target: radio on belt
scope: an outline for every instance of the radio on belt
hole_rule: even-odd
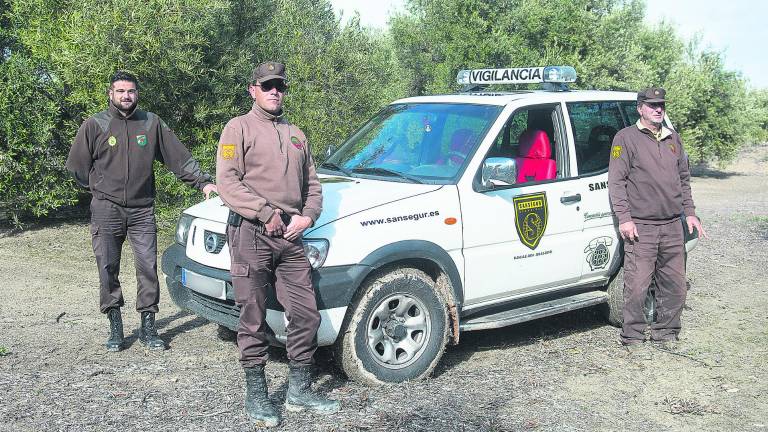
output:
[[[457,75],[457,83],[465,85],[476,84],[521,84],[544,83],[558,84],[571,83],[576,81],[577,74],[574,68],[570,66],[548,66],[544,67],[505,68],[501,69],[486,69],[464,70],[459,71]]]

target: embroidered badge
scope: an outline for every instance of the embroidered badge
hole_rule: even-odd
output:
[[[620,157],[622,152],[622,147],[618,145],[614,145],[612,148],[611,153],[611,157],[614,159],[616,159]]]
[[[268,70],[273,71],[275,68],[274,64],[270,63],[268,65]]]
[[[221,147],[221,155],[222,159],[229,160],[234,159],[235,153],[235,145],[233,144],[222,144]]]
[[[294,147],[300,150],[303,149],[304,145],[303,144],[296,136],[292,136],[290,139],[291,142]]]
[[[676,154],[676,148],[674,144],[675,143],[671,143],[670,142],[669,147],[672,152],[672,153]]]
[[[108,140],[109,147],[110,146],[115,146],[117,142],[117,140],[115,136],[110,136]]]
[[[147,139],[146,135],[137,135],[136,140],[137,138],[137,143],[140,147],[144,147],[147,143]]]

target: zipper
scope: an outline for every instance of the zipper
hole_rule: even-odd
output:
[[[123,119],[126,140],[125,151],[125,157],[126,161],[125,166],[126,167],[124,185],[124,194],[123,205],[127,207],[127,201],[130,163],[129,156],[130,153],[129,150],[130,141],[128,131],[128,124],[127,119]]]
[[[284,155],[283,161],[284,159],[284,173],[287,173],[288,163],[288,156],[286,151],[285,151],[280,132],[277,126],[277,121],[272,121],[273,128],[275,129],[278,139],[280,152],[283,157]]]

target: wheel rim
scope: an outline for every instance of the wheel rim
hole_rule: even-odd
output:
[[[432,329],[429,311],[421,300],[408,294],[398,293],[389,296],[379,302],[375,307],[367,323],[366,331],[367,347],[370,354],[376,363],[383,367],[390,369],[400,369],[406,367],[418,359],[426,347]]]

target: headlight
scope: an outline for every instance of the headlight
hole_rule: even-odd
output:
[[[327,240],[303,240],[304,251],[313,269],[316,269],[322,266],[328,254],[329,245]]]
[[[192,216],[182,213],[178,221],[176,229],[175,237],[175,241],[181,245],[186,246],[190,226],[194,218]]]

